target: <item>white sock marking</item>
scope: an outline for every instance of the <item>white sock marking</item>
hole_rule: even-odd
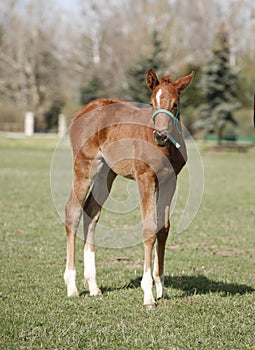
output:
[[[76,296],[78,295],[78,291],[76,287],[76,281],[75,283],[76,277],[76,270],[71,270],[67,268],[66,269],[64,275],[64,279],[65,283],[67,286],[67,293],[68,297],[72,296]]]
[[[162,298],[164,289],[164,276],[156,277],[154,275],[154,279],[156,288],[157,298]]]
[[[95,256],[95,252],[90,250],[91,249],[85,249],[84,252],[84,275],[85,279],[87,282],[89,287],[90,295],[96,295],[100,294],[100,291],[97,285],[96,279],[96,275]]]
[[[85,266],[84,273],[84,277],[87,279],[95,279],[96,274],[95,261],[95,252],[93,252],[89,249],[85,249],[87,250],[84,250],[84,268]]]
[[[143,277],[141,283],[141,288],[143,289],[144,293],[144,305],[148,305],[153,304],[155,303],[152,292],[152,282],[151,269],[148,269],[145,273],[144,271]]]

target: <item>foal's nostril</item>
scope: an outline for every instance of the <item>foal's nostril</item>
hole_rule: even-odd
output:
[[[156,133],[155,133],[157,138],[161,140],[163,140],[167,138],[167,133],[164,131],[156,131]]]
[[[168,138],[167,133],[164,129],[163,131],[156,130],[154,132],[154,138],[156,142],[162,144],[162,145],[166,143]]]

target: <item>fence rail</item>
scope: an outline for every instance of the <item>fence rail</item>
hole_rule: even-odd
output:
[[[33,113],[34,112],[26,112],[24,118],[23,122],[0,122],[0,132],[3,133],[22,133],[26,136],[32,136],[35,132],[35,117]],[[67,127],[66,124],[66,117],[64,114],[60,114],[58,118],[58,125],[56,129],[56,133],[61,137],[65,135]]]
[[[243,136],[239,135],[241,136],[236,136],[235,140],[230,140],[226,137],[227,138],[223,138],[222,142],[225,143],[244,143],[252,145],[255,145],[255,137]],[[205,140],[210,141],[217,141],[218,139],[216,135],[207,135],[205,138]]]

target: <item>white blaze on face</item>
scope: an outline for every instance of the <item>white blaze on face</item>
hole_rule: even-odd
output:
[[[156,95],[156,100],[158,109],[160,106],[160,97],[162,93],[162,89],[159,89],[159,90]]]

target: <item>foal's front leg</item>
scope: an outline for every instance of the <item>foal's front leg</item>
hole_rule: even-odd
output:
[[[164,265],[165,247],[170,225],[169,216],[170,218],[170,209],[171,201],[175,191],[176,185],[176,177],[174,173],[165,183],[159,185],[157,196],[157,241],[156,245],[154,265],[153,276],[156,288],[157,299],[164,298],[168,298],[167,292],[164,287]]]
[[[164,287],[164,264],[165,246],[168,234],[168,228],[162,228],[157,234],[157,241],[156,246],[154,263],[153,278],[155,283],[157,299],[165,298],[169,298],[168,297],[167,293]]]
[[[142,279],[141,283],[141,287],[144,292],[144,306],[147,308],[152,308],[155,306],[155,302],[152,291],[152,287],[153,283],[151,269],[152,256],[152,252],[156,238],[156,226],[154,209],[154,191],[155,187],[154,184],[154,180],[148,179],[144,176],[138,182],[141,201],[141,207],[143,222],[143,232],[144,254],[144,270]]]

